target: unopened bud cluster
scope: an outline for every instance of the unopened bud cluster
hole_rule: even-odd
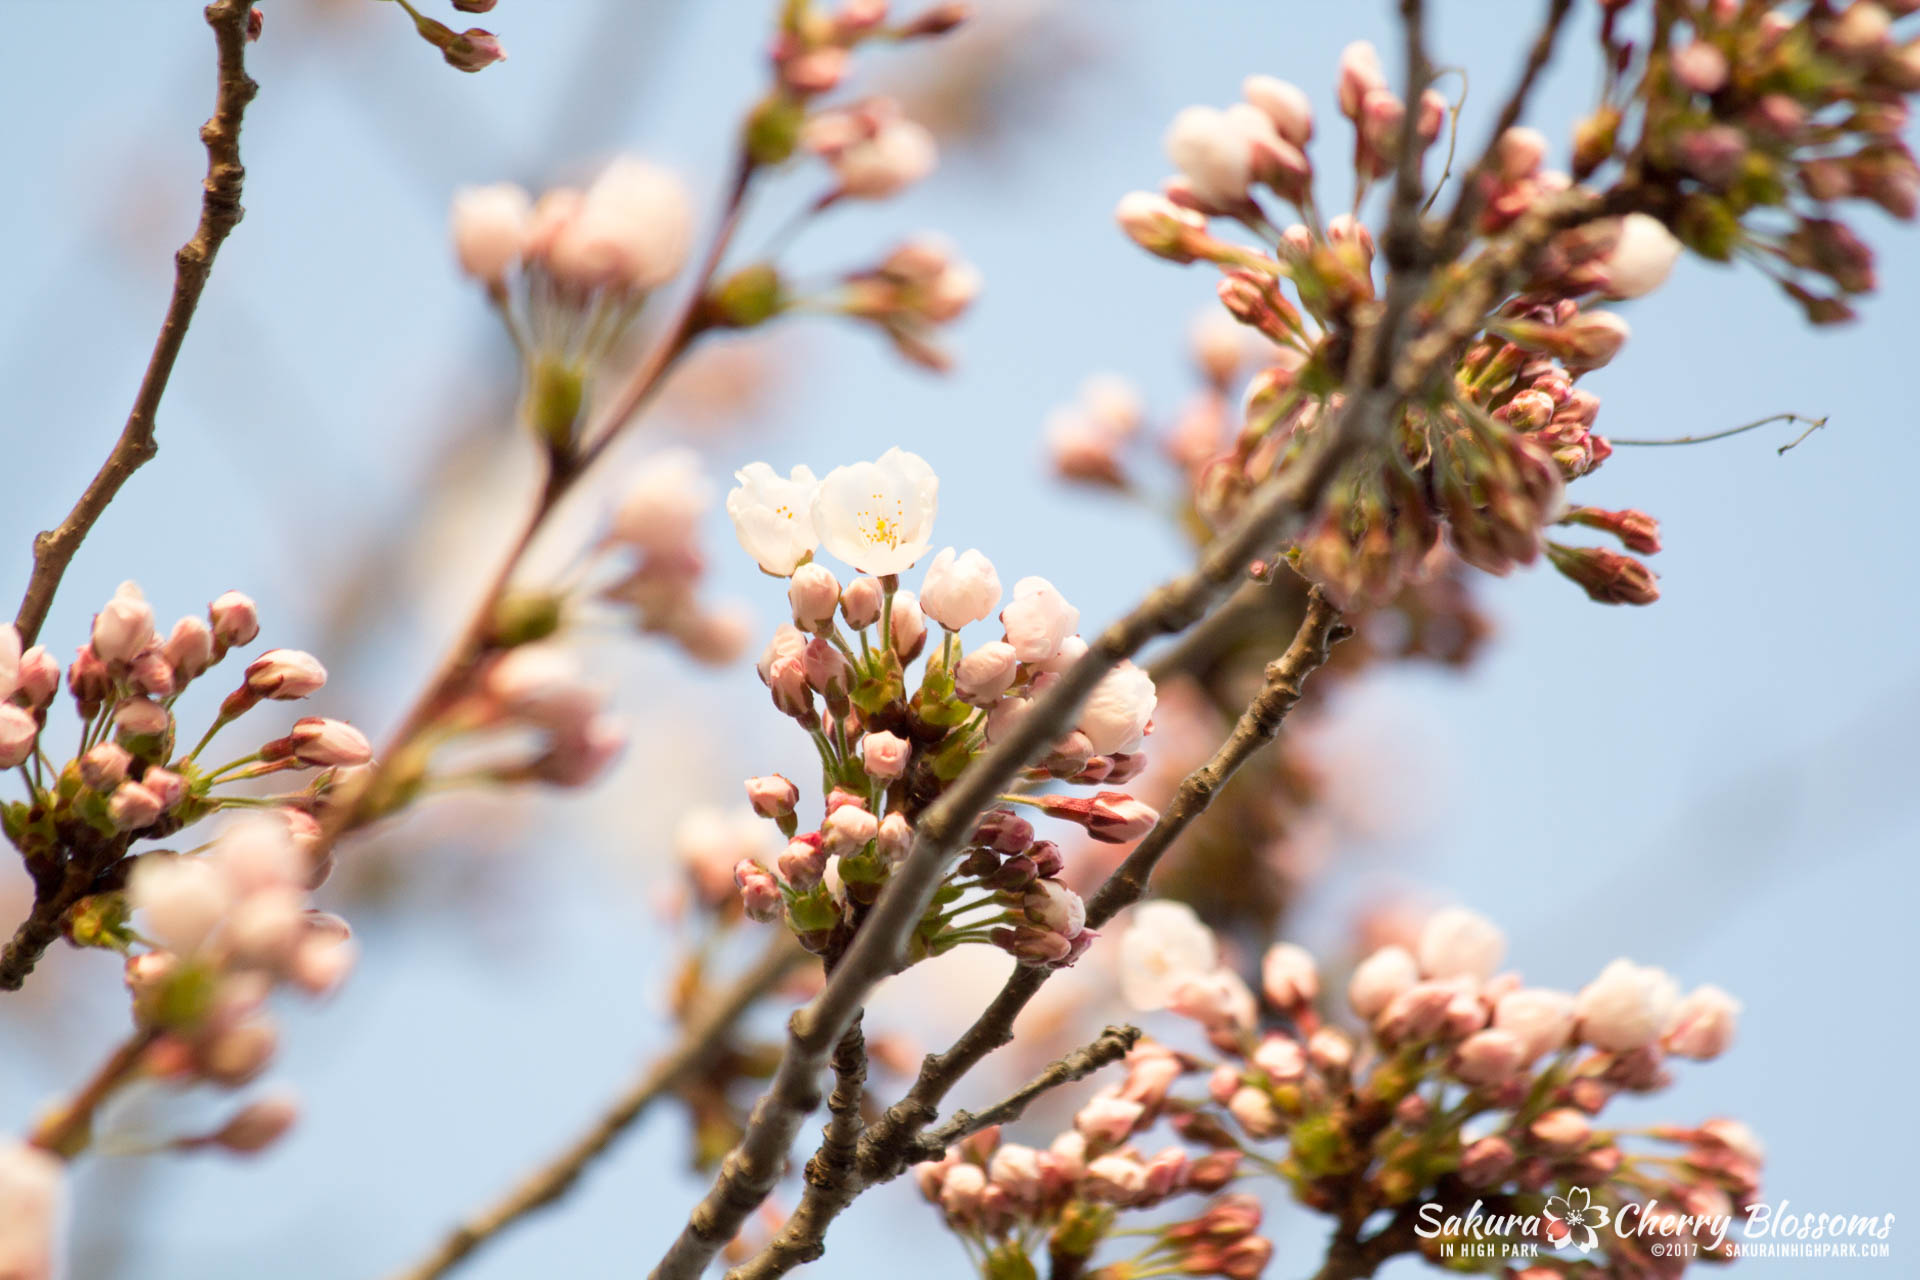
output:
[[[765,572],[786,579],[793,622],[780,627],[757,666],[777,708],[809,733],[821,760],[822,816],[816,828],[800,831],[800,787],[778,775],[748,780],[754,811],[776,822],[790,843],[770,864],[744,858],[734,872],[748,916],[784,920],[808,946],[827,953],[843,945],[913,843],[915,822],[983,749],[1009,731],[1086,646],[1077,633],[1079,614],[1045,578],[1020,579],[1005,606],[998,570],[979,552],[946,548],[931,557],[918,594],[899,587],[900,574],[930,553],[939,482],[925,460],[894,448],[877,461],[838,468],[819,481],[803,466],[784,477],[759,462],[742,471],[727,504],[741,542]],[[1062,856],[1012,805],[1075,824],[1097,841],[1131,842],[1151,829],[1158,815],[1119,787],[1138,772],[1155,702],[1154,684],[1142,670],[1124,663],[1095,688],[1074,726],[1027,775],[1027,784],[1065,783],[1094,789],[1091,794],[1015,794],[980,819],[957,866],[950,869],[916,937],[920,955],[935,954],[966,942],[989,942],[1034,965],[1070,965],[1092,941],[1081,899],[1061,882]],[[967,648],[960,631],[997,615],[1001,637]],[[859,573],[846,583],[812,556],[822,547]]]
[[[1711,1222],[1758,1200],[1761,1149],[1738,1122],[1716,1119],[1695,1127],[1610,1127],[1602,1114],[1614,1097],[1663,1089],[1671,1059],[1711,1060],[1731,1043],[1740,1005],[1714,986],[1683,996],[1667,974],[1619,959],[1577,994],[1525,986],[1517,974],[1500,971],[1506,943],[1498,928],[1468,910],[1445,910],[1429,918],[1414,948],[1387,946],[1354,968],[1346,996],[1362,1027],[1349,1033],[1323,1012],[1320,966],[1302,947],[1278,943],[1263,956],[1257,991],[1222,961],[1215,937],[1185,906],[1160,900],[1137,908],[1120,944],[1122,992],[1140,1009],[1166,1008],[1200,1025],[1208,1045],[1204,1056],[1142,1040],[1127,1057],[1125,1079],[1100,1090],[1078,1111],[1073,1130],[1042,1151],[970,1140],[920,1170],[923,1191],[983,1254],[1029,1249],[1035,1239],[1083,1261],[1114,1232],[1124,1211],[1157,1204],[1174,1193],[1277,1178],[1305,1206],[1349,1221],[1431,1202],[1458,1216],[1479,1201],[1482,1211],[1551,1217],[1550,1198],[1581,1188],[1654,1224],[1641,1236],[1605,1237],[1605,1254],[1582,1259],[1609,1274],[1677,1274],[1665,1224],[1670,1216],[1699,1224],[1700,1257],[1718,1257]],[[1165,1274],[1258,1276],[1268,1258],[1253,1197],[1228,1195],[1187,1220],[1111,1236],[1114,1245],[1146,1235],[1146,1249],[1098,1274],[1120,1277]],[[1130,1146],[1161,1121],[1186,1143],[1148,1158]],[[1399,1248],[1440,1251],[1449,1240],[1409,1236]],[[1635,1150],[1634,1137],[1652,1140],[1656,1151]]]

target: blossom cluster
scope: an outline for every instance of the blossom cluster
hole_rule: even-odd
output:
[[[1658,594],[1653,578],[1636,559],[1599,548],[1566,547],[1542,538],[1553,522],[1581,522],[1615,534],[1639,553],[1658,550],[1657,525],[1640,513],[1567,509],[1563,487],[1602,462],[1611,449],[1592,429],[1599,400],[1574,382],[1609,362],[1627,339],[1626,323],[1593,301],[1639,296],[1663,282],[1681,246],[1659,220],[1636,211],[1571,231],[1552,242],[1546,256],[1562,268],[1501,302],[1482,323],[1441,396],[1410,405],[1395,425],[1390,446],[1345,466],[1319,518],[1294,551],[1295,566],[1348,607],[1386,603],[1409,581],[1432,571],[1441,533],[1465,562],[1502,575],[1548,550],[1553,564],[1603,602],[1650,603]],[[1218,297],[1228,313],[1273,345],[1246,393],[1242,425],[1229,446],[1217,447],[1210,421],[1196,419],[1176,443],[1192,474],[1196,509],[1213,526],[1230,517],[1260,483],[1290,463],[1344,406],[1342,387],[1360,320],[1377,298],[1374,232],[1353,212],[1322,219],[1307,151],[1316,124],[1309,100],[1297,86],[1255,75],[1243,84],[1244,100],[1224,110],[1188,108],[1170,126],[1165,145],[1179,172],[1161,194],[1135,193],[1122,199],[1116,217],[1139,245],[1174,262],[1209,261],[1222,271]],[[1338,105],[1354,131],[1355,208],[1394,164],[1407,108],[1388,87],[1373,48],[1359,42],[1341,56]],[[1531,184],[1534,195],[1568,185],[1543,172],[1544,139],[1518,128],[1499,140],[1496,183]],[[1414,141],[1423,148],[1437,140],[1448,110],[1444,99],[1430,89],[1416,106]],[[1263,190],[1293,207],[1301,221],[1276,228],[1259,198]],[[1261,239],[1258,247],[1216,238],[1214,221],[1234,220]]]
[[[843,944],[913,842],[916,820],[982,749],[1016,725],[1062,669],[1086,651],[1075,610],[1045,578],[1021,578],[1005,606],[998,570],[980,551],[934,553],[917,593],[900,588],[898,576],[930,553],[939,481],[925,460],[895,448],[874,462],[841,467],[818,480],[803,466],[783,477],[761,462],[744,469],[727,505],[741,543],[765,572],[787,579],[793,621],[778,628],[757,668],[777,707],[810,734],[821,760],[822,817],[816,829],[799,831],[800,787],[778,774],[747,781],[754,811],[778,823],[789,844],[770,865],[744,858],[734,871],[749,916],[785,920],[808,946],[825,952]],[[1117,788],[1139,772],[1155,703],[1154,684],[1142,669],[1123,663],[1096,687],[1073,726],[1025,780],[1100,788],[1091,794],[1008,794],[973,829],[964,855],[943,883],[917,937],[922,955],[964,943],[989,941],[1031,964],[1070,965],[1092,940],[1080,897],[1059,881],[1064,859],[1012,806],[1024,806],[1077,825],[1095,840],[1119,843],[1139,838],[1158,820],[1153,809]],[[967,648],[961,630],[997,615],[1001,637]],[[822,548],[859,573],[845,584],[812,554]]]
[[[1217,939],[1185,906],[1161,900],[1137,908],[1121,942],[1122,992],[1138,1009],[1171,1009],[1204,1032],[1204,1053],[1141,1040],[1126,1058],[1124,1079],[1098,1090],[1049,1148],[959,1146],[921,1170],[922,1189],[984,1260],[983,1275],[1023,1274],[1012,1262],[1037,1248],[1084,1261],[1101,1244],[1147,1237],[1145,1249],[1104,1275],[1258,1275],[1268,1259],[1251,1185],[1272,1177],[1304,1205],[1355,1225],[1379,1211],[1405,1216],[1430,1202],[1457,1216],[1479,1201],[1487,1211],[1537,1215],[1551,1236],[1579,1228],[1565,1208],[1578,1189],[1647,1228],[1582,1256],[1603,1274],[1676,1275],[1687,1260],[1651,1246],[1679,1236],[1701,1243],[1700,1257],[1724,1256],[1727,1242],[1712,1224],[1759,1197],[1760,1147],[1743,1125],[1722,1118],[1696,1126],[1612,1127],[1603,1116],[1614,1097],[1661,1090],[1672,1059],[1711,1060],[1732,1042],[1739,1004],[1711,985],[1683,997],[1668,974],[1618,959],[1577,994],[1530,986],[1501,967],[1506,944],[1498,928],[1471,912],[1452,908],[1429,918],[1414,947],[1386,946],[1352,970],[1346,997],[1359,1029],[1345,1030],[1323,1009],[1321,968],[1303,947],[1277,943],[1262,958],[1257,991],[1222,959]],[[1231,1183],[1237,1191],[1172,1223],[1116,1234],[1121,1214],[1189,1190],[1216,1191]],[[1134,1144],[1162,1120],[1186,1144],[1147,1157]],[[1398,1250],[1442,1249],[1449,1237],[1406,1232]],[[1646,1154],[1629,1146],[1630,1137],[1650,1138],[1665,1150]]]
[[[291,649],[271,649],[250,662],[206,729],[185,751],[175,704],[191,684],[259,635],[255,603],[232,591],[211,603],[206,618],[184,616],[164,638],[156,631],[153,608],[130,581],[95,616],[89,636],[64,673],[80,721],[77,748],[63,765],[47,734],[49,714],[62,680],[61,668],[44,644],[22,650],[13,626],[0,627],[0,767],[20,770],[29,794],[0,806],[0,822],[38,884],[75,876],[84,891],[115,888],[124,877],[123,859],[133,841],[166,838],[224,808],[277,807],[297,829],[313,829],[312,813],[332,788],[339,770],[366,765],[373,756],[366,738],[349,723],[324,717],[302,717],[285,733],[216,768],[199,760],[218,734],[264,701],[301,701],[325,686],[326,670],[311,654]],[[303,791],[266,798],[227,790],[274,774],[318,770]]]

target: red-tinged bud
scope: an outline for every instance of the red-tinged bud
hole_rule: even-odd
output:
[[[258,41],[262,35],[264,24],[263,12],[257,6],[249,9],[245,35],[246,40],[250,43]]]
[[[214,636],[208,624],[196,617],[184,617],[176,623],[162,651],[173,681],[182,686],[201,675],[212,663],[214,656]]]
[[[139,784],[157,799],[163,811],[171,809],[187,795],[187,785],[185,779],[178,774],[166,769],[156,767],[145,770]]]
[[[1518,392],[1494,415],[1519,431],[1532,431],[1544,427],[1552,420],[1557,406],[1549,394],[1536,389],[1529,389]]]
[[[849,626],[856,630],[862,630],[878,622],[882,614],[884,590],[878,580],[870,576],[861,576],[847,584],[842,593],[840,602],[842,614]]]
[[[1716,93],[1726,85],[1730,67],[1725,54],[1716,47],[1696,39],[1670,53],[1672,71],[1676,79],[1690,92],[1709,95]]]
[[[1646,605],[1660,599],[1656,576],[1638,559],[1598,548],[1574,547],[1548,542],[1547,549],[1550,561],[1558,571],[1583,588],[1591,599],[1599,603]]]
[[[894,652],[902,663],[912,662],[925,648],[927,629],[923,611],[914,593],[907,591],[897,591],[890,612],[891,641]]]
[[[109,742],[95,746],[78,759],[78,770],[83,784],[94,791],[109,792],[126,779],[133,757],[117,744]]]
[[[739,887],[745,912],[750,919],[763,923],[779,920],[784,909],[784,898],[779,885],[773,874],[752,859],[742,859],[736,866],[734,872],[735,883]]]
[[[482,14],[489,12],[495,7],[497,0],[452,0],[453,7],[458,11],[465,13]]]
[[[971,18],[973,11],[969,4],[953,2],[939,4],[925,11],[901,27],[897,34],[900,39],[935,37],[947,34]]]
[[[819,722],[806,669],[799,657],[781,657],[774,662],[766,674],[774,705],[784,714],[794,718],[805,727],[815,727]]]
[[[1018,854],[1023,852],[1034,842],[1034,830],[1031,823],[1005,807],[988,811],[980,818],[972,834],[971,843],[989,848],[1004,854]]]
[[[252,1080],[266,1068],[277,1046],[278,1036],[272,1025],[263,1021],[250,1021],[219,1031],[200,1047],[198,1055],[200,1069],[213,1082],[235,1088]]]
[[[1202,214],[1178,205],[1164,196],[1148,192],[1133,192],[1122,198],[1115,211],[1115,217],[1122,230],[1140,247],[1161,258],[1183,264],[1208,256],[1216,249],[1217,243],[1207,232],[1207,220]]]
[[[831,701],[845,698],[851,688],[852,670],[846,659],[832,643],[821,637],[810,641],[803,652],[802,660],[808,685]]]
[[[258,636],[259,623],[256,605],[251,598],[237,591],[229,591],[216,598],[209,606],[209,617],[216,646],[216,653],[223,655],[228,648],[249,644]]]
[[[840,602],[840,587],[835,575],[826,567],[814,561],[796,568],[789,585],[788,594],[795,626],[804,631],[823,633],[830,625]]]
[[[278,700],[297,700],[309,696],[324,686],[327,676],[325,669],[313,655],[297,650],[275,649],[263,654],[247,667],[245,675],[246,688],[254,697]]]
[[[1574,507],[1562,518],[1561,523],[1578,525],[1605,531],[1619,538],[1629,550],[1643,554],[1654,554],[1661,550],[1660,525],[1654,518],[1636,509],[1613,511],[1589,507]]]
[[[1224,277],[1218,285],[1217,292],[1224,306],[1235,318],[1252,327],[1277,344],[1290,343],[1299,330],[1299,317],[1296,309],[1278,290],[1271,279],[1252,271],[1235,271]]]
[[[208,1143],[236,1154],[254,1154],[272,1145],[289,1131],[298,1118],[298,1104],[290,1097],[270,1097],[258,1100],[241,1109],[208,1139]]]
[[[0,768],[13,768],[26,762],[31,756],[39,731],[39,724],[30,713],[10,703],[0,703]]]
[[[754,812],[761,817],[776,820],[791,816],[794,812],[799,796],[797,785],[778,774],[749,778],[746,782],[746,791]]]
[[[913,828],[904,815],[898,812],[889,814],[880,822],[875,839],[876,852],[890,863],[897,865],[905,859],[911,848],[913,839]]]
[[[296,722],[284,741],[289,747],[288,753],[302,763],[319,767],[350,767],[368,763],[372,758],[372,748],[367,738],[358,730],[343,721],[319,717],[306,717]],[[269,758],[263,748],[263,758]]]
[[[1117,753],[1108,757],[1112,765],[1104,781],[1117,784],[1129,782],[1139,775],[1145,768],[1148,762],[1145,752],[1133,752],[1131,753]]]
[[[157,737],[165,733],[171,724],[170,714],[162,704],[143,698],[128,698],[115,709],[114,721],[116,729],[120,734],[135,737]]]
[[[1533,1122],[1528,1131],[1531,1138],[1551,1154],[1567,1154],[1578,1150],[1586,1144],[1591,1135],[1591,1124],[1583,1113],[1576,1109],[1563,1107],[1548,1111]]]
[[[824,875],[828,856],[821,836],[815,832],[791,840],[778,857],[777,863],[781,878],[796,891],[804,892],[819,884]],[[736,867],[736,878],[740,874]]]
[[[853,805],[848,805],[831,812],[821,830],[825,850],[828,854],[845,857],[858,853],[878,835],[878,820],[873,814]]]
[[[1106,843],[1126,843],[1142,837],[1158,823],[1158,813],[1150,806],[1123,792],[1103,791],[1090,798],[1047,795],[1040,798],[1039,805],[1047,814],[1082,825],[1094,840]]]
[[[1211,1152],[1194,1161],[1189,1168],[1187,1181],[1189,1186],[1198,1191],[1207,1192],[1219,1190],[1229,1184],[1237,1174],[1242,1155],[1239,1150],[1223,1150]]]
[[[60,684],[61,674],[58,662],[43,645],[35,645],[25,651],[20,660],[18,678],[18,692],[26,696],[29,706],[37,710],[46,707],[57,693]]]
[[[1488,1136],[1471,1143],[1461,1152],[1459,1173],[1463,1181],[1474,1188],[1486,1188],[1504,1180],[1514,1167],[1516,1157],[1511,1143],[1499,1136]]]

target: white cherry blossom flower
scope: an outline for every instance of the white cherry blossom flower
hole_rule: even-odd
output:
[[[786,578],[810,556],[819,543],[812,512],[819,483],[808,466],[796,466],[785,479],[764,462],[754,462],[735,474],[740,484],[728,494],[726,507],[741,545],[766,573]]]
[[[895,447],[873,462],[863,462],[837,468],[823,479],[813,497],[812,522],[825,549],[862,572],[881,576],[897,574],[912,566],[927,550],[938,503],[938,478],[924,459]]]
[[[1145,1011],[1168,1007],[1182,985],[1213,973],[1218,967],[1218,944],[1212,932],[1186,905],[1169,901],[1150,901],[1135,908],[1120,947],[1120,982],[1122,995],[1134,1008]]]

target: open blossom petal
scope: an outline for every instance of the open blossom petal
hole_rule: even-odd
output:
[[[692,239],[692,213],[680,181],[670,172],[633,158],[617,158],[590,186],[574,215],[559,224],[550,249],[548,265],[558,280],[581,289],[604,287],[642,292],[655,288],[677,274],[686,257]]]
[[[1659,968],[1636,965],[1624,957],[1608,964],[1597,978],[1580,992],[1575,1002],[1581,1038],[1592,1046],[1614,1052],[1626,1052],[1650,1045],[1667,1030],[1680,999],[1676,982]]]
[[[451,210],[451,233],[458,262],[464,273],[486,284],[498,286],[521,256],[532,217],[532,203],[526,191],[512,182],[461,189],[454,194]]]
[[[923,458],[895,447],[887,451],[880,459],[836,468],[821,481],[812,504],[813,524],[825,549],[860,571],[877,575],[897,574],[912,566],[927,550],[938,503],[938,478]]]
[[[66,1193],[63,1161],[28,1144],[9,1138],[0,1140],[0,1275],[33,1280],[60,1275],[60,1238],[64,1225]]]
[[[1212,932],[1187,905],[1169,901],[1152,901],[1133,909],[1130,926],[1121,941],[1120,984],[1123,997],[1138,1010],[1166,1008],[1183,983],[1209,975],[1218,967],[1218,945]]]
[[[796,466],[785,479],[764,462],[754,462],[735,474],[740,484],[728,494],[726,507],[741,545],[767,573],[786,578],[810,556],[819,543],[814,524],[813,506],[819,482],[807,466]]]

